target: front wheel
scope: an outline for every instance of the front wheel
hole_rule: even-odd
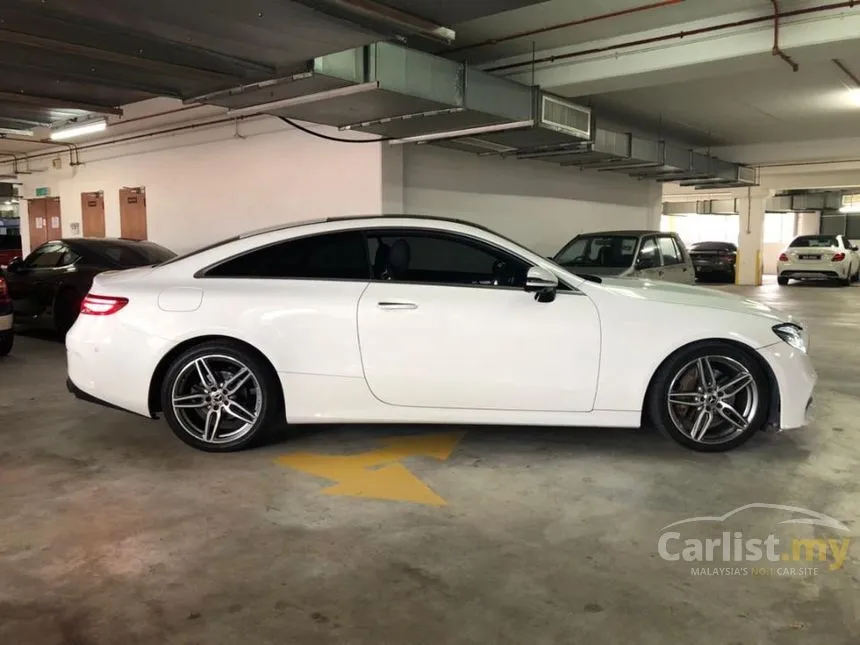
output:
[[[277,423],[282,407],[277,377],[265,361],[241,345],[227,341],[214,341],[201,344],[182,353],[169,368],[161,388],[161,403],[165,417],[173,432],[184,442],[200,450],[211,452],[230,452],[247,448],[262,438],[267,430]]]
[[[743,444],[765,425],[768,415],[769,383],[766,375],[753,356],[747,351],[732,345],[716,341],[699,344],[678,352],[665,362],[655,376],[648,398],[648,410],[650,419],[661,432],[685,447],[702,452],[720,452],[730,450]]]

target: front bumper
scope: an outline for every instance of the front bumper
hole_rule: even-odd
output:
[[[783,342],[780,342],[758,350],[769,366],[774,376],[779,396],[779,417],[777,421],[779,429],[786,430],[800,428],[810,423],[814,411],[813,396],[817,378],[817,374],[808,355]]]

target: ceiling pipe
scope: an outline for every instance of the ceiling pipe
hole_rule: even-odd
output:
[[[780,10],[778,0],[770,0],[773,6],[774,34],[774,38],[772,51],[772,55],[779,57],[792,67],[793,71],[797,72],[800,66],[788,55],[781,49],[779,44]]]
[[[630,41],[613,45],[534,59],[487,68],[483,71],[491,72],[504,71],[538,64],[549,63],[577,58],[589,55],[612,52],[623,49],[680,39],[773,21],[773,16],[769,15],[751,18],[657,36]],[[782,12],[779,17],[785,18],[802,16],[843,9],[852,9],[859,4],[856,0],[847,0],[828,4]]]
[[[446,50],[445,54],[456,53],[479,48],[546,33],[558,30],[621,17],[655,9],[663,8],[680,4],[686,0],[662,0],[660,1],[605,13],[589,17],[556,24],[532,30],[517,33],[506,36],[494,38],[477,43]]]

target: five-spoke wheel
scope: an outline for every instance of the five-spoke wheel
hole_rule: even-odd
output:
[[[764,425],[767,415],[768,393],[768,381],[756,359],[748,352],[730,344],[714,342],[690,347],[671,357],[658,372],[649,394],[649,411],[652,420],[659,429],[683,445],[701,451],[719,451],[731,449],[743,443]]]
[[[256,439],[272,419],[278,406],[277,386],[271,372],[258,356],[237,344],[214,342],[197,346],[179,356],[173,363],[168,371],[162,387],[162,409],[175,434],[194,447],[210,451],[227,451],[241,449]]]

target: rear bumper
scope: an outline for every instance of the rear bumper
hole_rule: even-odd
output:
[[[11,333],[13,326],[13,316],[11,312],[5,313],[0,308],[0,333]]]
[[[802,262],[780,263],[776,266],[779,277],[799,279],[829,279],[844,278],[848,277],[850,269],[850,262]]]
[[[66,378],[66,384],[67,390],[77,398],[80,400],[84,401],[105,407],[126,412],[137,414],[131,410],[126,409],[105,401],[85,392],[75,385],[71,378]]]

